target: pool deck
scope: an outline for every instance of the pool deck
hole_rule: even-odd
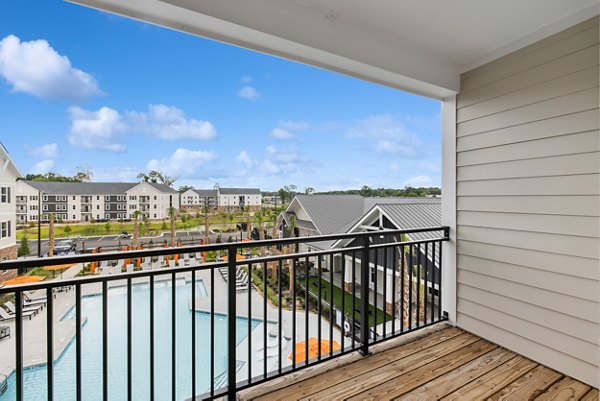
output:
[[[248,309],[248,290],[237,291],[237,317],[256,319],[262,321],[252,331],[250,336],[243,339],[238,345],[236,351],[236,359],[242,363],[237,373],[237,380],[247,380],[251,365],[251,376],[256,377],[264,374],[264,325],[263,297],[258,291],[251,289],[251,310]],[[24,368],[30,368],[46,363],[46,329],[47,309],[45,308],[30,320],[23,320],[24,360]],[[54,361],[58,360],[75,336],[75,319],[60,321],[75,305],[75,291],[59,292],[54,299]],[[15,370],[15,320],[8,322],[0,322],[0,326],[10,326],[11,336],[0,341],[0,383]],[[211,282],[210,271],[196,271],[196,278],[203,281],[209,295],[214,284],[215,296],[215,313],[227,315],[227,283],[216,270],[214,274],[214,283]],[[293,316],[291,311],[283,310],[281,325],[283,339],[281,360],[282,368],[292,365],[289,358],[292,348],[292,324]],[[267,302],[267,343],[277,340],[278,326],[278,309]],[[305,313],[299,309],[296,314],[296,342],[305,341]],[[268,347],[266,370],[277,369],[280,360],[277,347]],[[91,283],[82,287],[82,296],[102,294],[102,283]],[[318,316],[310,312],[308,318],[309,325],[308,336],[318,337]],[[210,314],[210,297],[197,297],[195,310]],[[62,279],[75,277],[83,267],[80,263],[63,272]],[[329,339],[329,324],[324,318],[321,322],[321,335],[323,339]],[[155,282],[171,280],[171,274],[155,276]],[[124,286],[125,281],[118,280],[109,282],[109,288]],[[334,339],[339,343],[343,338],[339,330],[334,327],[333,331]],[[177,278],[189,282],[191,278],[189,273],[178,274]],[[132,280],[134,284],[149,282],[147,277]],[[248,353],[250,339],[252,348],[249,362]],[[188,302],[191,309],[191,298]],[[37,291],[43,295],[45,291]],[[84,315],[82,323],[86,322]]]

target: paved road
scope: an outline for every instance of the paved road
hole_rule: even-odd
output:
[[[99,236],[71,238],[60,238],[56,239],[55,243],[61,241],[69,239],[75,239],[77,244],[76,252],[80,252],[84,249],[88,250],[99,247],[109,248],[119,246],[125,246],[131,243],[131,238],[124,238],[118,235],[109,235],[105,236]],[[199,240],[204,238],[204,233],[199,231],[187,231],[183,232],[176,232],[177,239],[182,241],[183,245],[199,244]],[[163,243],[170,240],[170,233],[166,232],[161,235],[152,237],[140,237],[139,241],[142,243],[149,243],[151,239],[154,244]],[[35,257],[38,253],[38,244],[37,240],[29,240],[29,246],[31,251],[30,255]],[[48,239],[42,239],[41,246],[41,254],[44,255],[48,253]],[[239,240],[240,232],[222,234],[224,241],[231,235],[235,240]],[[215,243],[219,234],[212,232],[209,235],[211,243]]]

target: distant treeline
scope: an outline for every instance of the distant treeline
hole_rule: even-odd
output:
[[[339,191],[317,192],[324,194],[357,194],[366,197],[423,197],[436,195],[441,196],[441,188],[435,187],[406,187],[402,189],[386,188],[371,188],[368,186],[364,186],[360,189],[352,189]]]

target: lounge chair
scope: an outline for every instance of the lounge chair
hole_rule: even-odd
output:
[[[23,296],[24,306],[29,306],[40,305],[43,307],[46,305],[47,301],[47,297],[46,295],[38,297],[32,297],[24,291]]]
[[[171,259],[170,261],[169,259],[169,268],[174,268],[176,267],[176,263],[175,260]]]
[[[36,316],[38,312],[42,308],[39,304],[38,306],[33,306],[27,307],[25,306],[22,308],[23,312],[27,312],[32,311]],[[12,301],[8,301],[3,304],[7,307],[10,313],[16,314],[16,307]]]
[[[41,295],[34,295],[34,293],[25,291],[24,290],[23,295],[26,301],[31,302],[44,301],[44,303],[47,299],[47,294]]]
[[[7,312],[6,310],[0,307],[0,319],[5,320],[9,320],[14,319],[16,318],[16,314]],[[22,313],[22,317],[28,317],[30,321],[32,317],[36,314],[32,311],[23,311]]]

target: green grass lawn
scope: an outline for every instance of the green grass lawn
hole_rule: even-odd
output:
[[[340,310],[342,310],[342,296],[345,296],[344,309],[346,316],[352,316],[353,312],[352,307],[352,293],[344,292],[334,284],[333,289],[333,305]],[[392,319],[391,315],[387,314],[381,309],[377,308],[377,318],[375,321],[375,313],[376,309],[373,305],[369,305],[369,327],[379,324]],[[323,300],[331,301],[330,284],[327,280],[321,279],[321,296]],[[318,287],[317,289],[318,278],[312,277],[314,278],[309,278],[309,289],[314,295],[318,294]],[[361,304],[361,300],[357,297],[355,301],[355,306],[357,310],[360,310]],[[360,321],[361,316],[360,312],[355,310],[354,315],[355,320]],[[303,287],[305,283],[305,279],[299,279],[300,283]]]

